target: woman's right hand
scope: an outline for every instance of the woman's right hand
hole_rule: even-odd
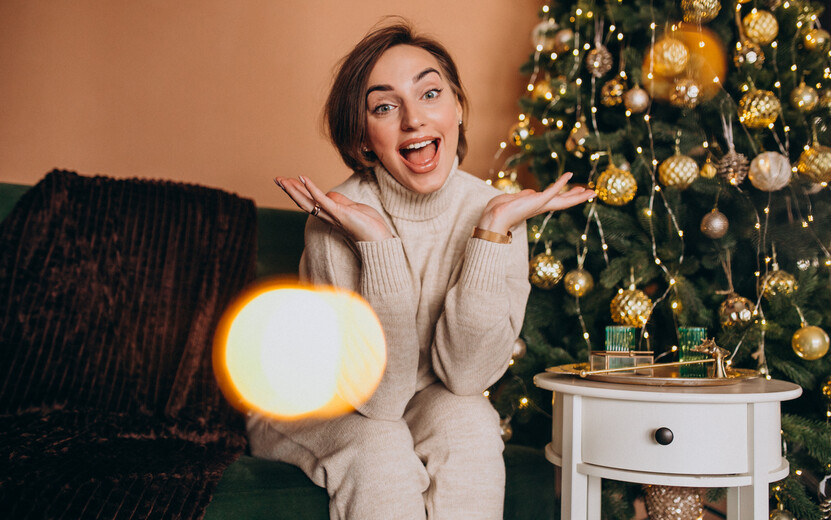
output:
[[[378,241],[393,237],[393,235],[377,210],[365,204],[355,202],[340,193],[334,192],[324,193],[309,179],[300,175],[299,179],[276,177],[275,181],[292,199],[299,208],[314,216],[341,228],[356,241]],[[316,207],[321,208],[315,212]]]

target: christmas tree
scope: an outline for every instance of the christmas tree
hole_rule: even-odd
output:
[[[730,366],[759,370],[762,376],[794,382],[803,388],[802,398],[783,403],[782,432],[792,473],[771,486],[771,498],[801,520],[830,518],[831,497],[825,495],[825,477],[831,473],[831,357],[827,356],[831,318],[831,131],[831,35],[820,27],[822,5],[804,0],[730,0],[566,0],[545,5],[532,36],[534,51],[521,72],[529,78],[527,94],[520,99],[520,115],[496,159],[500,171],[490,181],[504,191],[547,186],[567,170],[575,174],[571,182],[594,187],[599,197],[582,207],[529,220],[531,293],[522,334],[510,371],[488,394],[517,441],[546,443],[550,394],[533,388],[532,377],[550,366],[587,361],[590,351],[603,349],[607,325],[636,326],[638,350],[653,350],[662,361],[677,360],[678,327],[703,327],[719,346],[729,350]],[[639,487],[604,483],[604,512],[614,518],[631,518],[631,503]]]

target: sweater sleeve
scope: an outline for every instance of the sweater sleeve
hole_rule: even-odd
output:
[[[443,311],[437,323],[431,352],[434,371],[452,392],[462,395],[481,393],[503,375],[511,358],[513,345],[520,333],[530,288],[528,277],[528,251],[524,223],[512,232],[516,238],[511,244],[499,244],[476,238],[468,239],[459,276],[447,292]]]
[[[415,332],[416,309],[413,284],[400,238],[393,238],[381,241],[353,243],[338,230],[316,219],[308,224],[306,230],[306,245],[301,262],[301,277],[315,284],[324,284],[348,289],[361,295],[372,307],[381,323],[386,341],[387,360],[383,376],[373,396],[366,403],[352,403],[361,414],[374,419],[396,420],[402,417],[406,405],[415,393],[419,350],[418,336]]]

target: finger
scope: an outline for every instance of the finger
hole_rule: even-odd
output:
[[[558,194],[573,176],[572,172],[567,172],[562,175],[553,183],[546,188],[544,191],[545,192],[553,191]]]
[[[281,179],[281,185],[284,190],[291,198],[300,209],[306,212],[311,213],[314,209],[316,203],[304,185],[299,181],[295,179]]]
[[[337,221],[342,213],[340,203],[326,194],[321,190],[308,178],[301,176],[300,179],[303,183],[314,203],[318,205],[327,213]],[[348,200],[345,196],[344,199]]]

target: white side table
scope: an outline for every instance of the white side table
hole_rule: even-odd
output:
[[[600,520],[601,478],[638,483],[694,487],[729,487],[727,503],[729,520],[768,518],[768,483],[787,477],[789,466],[781,451],[780,402],[798,397],[802,393],[799,385],[777,380],[754,379],[723,386],[652,386],[606,383],[542,372],[534,377],[534,385],[554,392],[552,442],[546,446],[546,459],[562,468],[562,518]]]

